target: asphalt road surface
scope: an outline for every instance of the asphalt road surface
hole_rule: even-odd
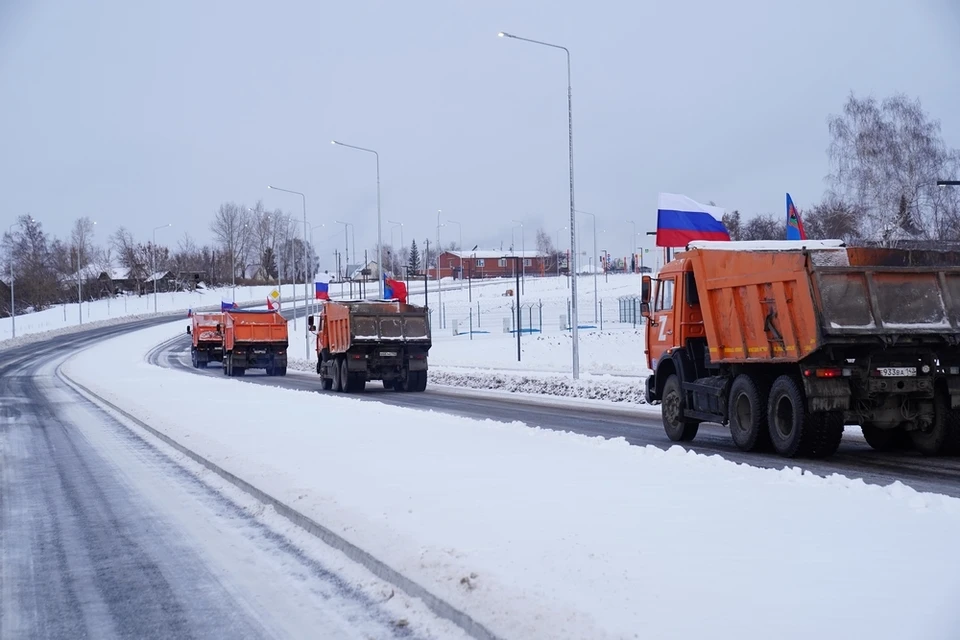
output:
[[[423,393],[401,393],[384,390],[378,382],[368,383],[366,391],[352,396],[368,401],[482,419],[491,419],[507,422],[520,421],[530,426],[574,432],[589,436],[622,437],[634,445],[651,445],[665,449],[673,445],[665,434],[659,417],[641,412],[626,415],[620,411],[605,412],[592,406],[578,407],[539,405],[525,398],[515,400],[500,394],[486,396],[481,392],[464,393],[461,389],[431,385]],[[828,460],[785,459],[776,454],[744,453],[734,446],[727,427],[703,423],[695,440],[683,446],[703,454],[718,454],[729,460],[767,468],[799,467],[823,477],[835,473],[882,485],[899,481],[918,490],[960,497],[960,458],[926,458],[914,453],[895,454],[874,452],[860,437],[846,436],[837,454]],[[185,337],[152,355],[156,364],[196,375],[223,377],[222,369],[215,362],[205,369],[195,369],[190,365],[189,340]],[[315,374],[288,371],[287,377],[268,377],[253,370],[237,381],[324,393]],[[847,428],[859,435],[859,428]]]
[[[357,591],[352,584],[253,515],[251,510],[211,487],[153,444],[68,387],[57,375],[57,366],[73,352],[111,335],[170,321],[165,318],[94,330],[0,352],[0,638],[253,638],[276,637],[360,638],[418,637],[422,632],[391,617],[382,602]]]

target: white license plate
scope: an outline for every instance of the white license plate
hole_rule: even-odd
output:
[[[878,374],[882,377],[916,377],[917,373],[916,367],[885,367],[877,369]]]
[[[386,352],[381,352],[380,356],[387,357],[395,357],[399,354],[398,353],[394,351],[384,351]]]

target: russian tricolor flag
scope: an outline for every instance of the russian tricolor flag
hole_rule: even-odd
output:
[[[221,306],[221,311],[226,311],[239,308],[237,304],[233,302],[223,301],[222,299]]]
[[[731,236],[722,221],[724,208],[701,204],[683,195],[666,193],[659,193],[656,245],[662,247],[685,247],[689,242],[698,240],[729,241]]]
[[[329,284],[330,278],[329,274],[324,273],[316,276],[315,283],[315,299],[320,300],[330,300],[329,293]]]

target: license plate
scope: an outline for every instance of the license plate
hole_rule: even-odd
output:
[[[256,348],[253,352],[256,354],[266,354],[266,350],[256,350]]]
[[[876,369],[880,377],[916,377],[917,373],[916,367],[884,367]]]
[[[395,351],[384,351],[379,354],[384,357],[396,357],[399,353]]]

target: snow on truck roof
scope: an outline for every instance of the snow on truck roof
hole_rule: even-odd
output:
[[[687,250],[696,249],[724,250],[733,251],[788,251],[846,249],[845,243],[841,240],[764,240],[762,241],[693,241],[687,244]]]
[[[845,243],[841,240],[761,240],[759,241],[693,241],[687,244],[687,249],[709,249],[737,251],[793,251],[804,250],[845,249]]]

